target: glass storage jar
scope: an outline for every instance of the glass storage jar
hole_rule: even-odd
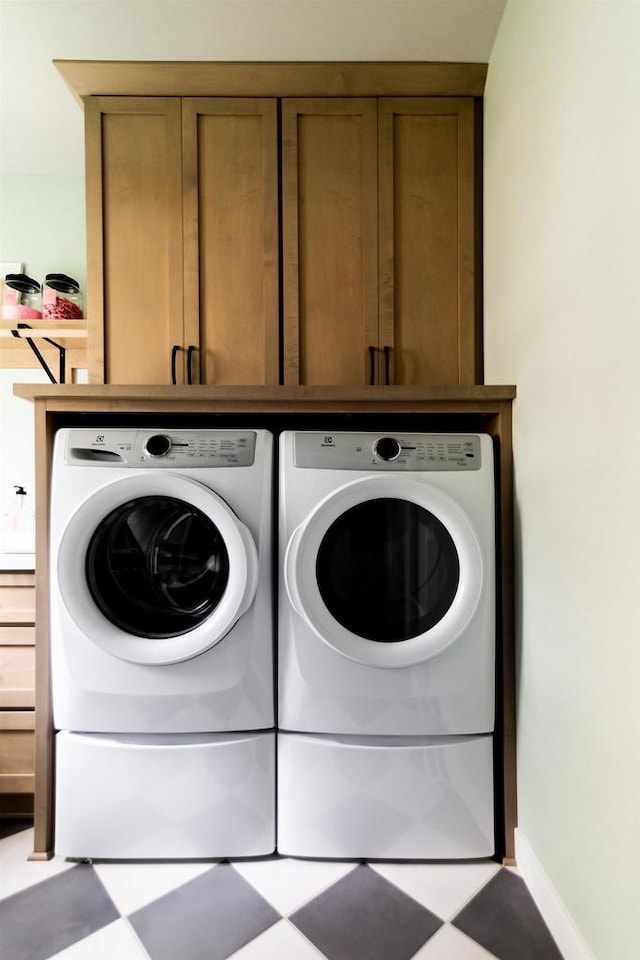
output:
[[[2,299],[2,320],[22,320],[37,319],[42,317],[42,307],[41,288],[38,282],[24,274],[7,274],[4,279],[4,283]]]
[[[83,318],[83,295],[78,281],[64,274],[51,273],[46,275],[42,293],[43,317],[50,319],[58,319],[75,320]]]

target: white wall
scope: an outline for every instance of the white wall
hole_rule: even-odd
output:
[[[485,276],[486,382],[516,382],[519,394],[514,408],[519,570],[519,823],[522,834],[597,960],[638,960],[640,949],[638,914],[640,883],[640,635],[638,603],[640,585],[640,4],[611,0],[509,0],[491,57],[485,100]]]
[[[506,0],[0,0],[0,171],[14,173],[83,173],[83,144],[81,111],[51,62],[55,59],[176,60],[414,60],[487,61]]]

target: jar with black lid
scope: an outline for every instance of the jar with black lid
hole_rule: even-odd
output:
[[[6,320],[20,320],[37,319],[42,317],[42,311],[41,288],[38,282],[24,274],[10,274],[5,275],[2,299],[2,317]]]
[[[58,319],[75,320],[83,318],[83,295],[78,281],[64,274],[52,273],[46,275],[42,293],[43,317],[50,319]]]

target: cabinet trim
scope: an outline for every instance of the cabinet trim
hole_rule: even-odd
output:
[[[483,96],[488,64],[483,63],[407,62],[210,62],[106,61],[57,59],[52,62],[80,103],[87,97],[98,95],[151,96],[339,97],[352,96],[376,96],[383,92],[388,96]]]

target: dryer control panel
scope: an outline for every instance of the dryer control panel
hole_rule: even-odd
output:
[[[209,468],[251,466],[255,460],[256,433],[251,431],[224,430],[134,429],[104,429],[97,428],[72,430],[68,433],[65,463],[69,465],[87,465],[91,464],[154,468],[205,467]]]
[[[414,471],[467,471],[480,469],[481,463],[480,437],[476,435],[408,433],[388,434],[340,432],[331,433],[301,432],[294,435],[294,463],[296,467],[322,469]]]

